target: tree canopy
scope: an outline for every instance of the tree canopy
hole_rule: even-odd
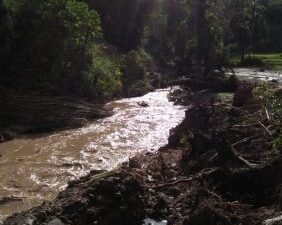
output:
[[[208,75],[212,71],[229,65],[230,55],[241,55],[241,62],[248,60],[253,52],[281,52],[282,1],[272,0],[146,0],[48,0],[44,1],[30,0],[0,0],[0,85],[10,88],[32,90],[59,95],[64,93],[83,96],[102,96],[113,96],[128,88],[121,87],[128,85],[128,80],[145,81],[152,68],[152,63],[146,63],[142,76],[136,76],[132,73],[139,73],[139,66],[149,58],[159,67],[174,69],[178,75],[192,74],[201,75]],[[128,53],[136,57],[134,63]],[[138,71],[130,71],[135,67]],[[245,54],[250,55],[246,60]],[[136,55],[131,52],[135,51]]]

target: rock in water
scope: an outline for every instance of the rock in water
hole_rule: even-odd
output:
[[[166,225],[167,223],[167,221],[166,220],[158,221],[148,218],[146,220],[145,218],[143,225]]]
[[[137,103],[139,106],[144,107],[148,107],[150,105],[144,101],[141,101]]]

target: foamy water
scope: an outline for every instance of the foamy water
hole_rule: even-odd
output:
[[[95,121],[88,126],[78,129],[70,130],[46,135],[39,137],[34,136],[17,139],[4,143],[0,144],[0,153],[2,156],[0,159],[0,198],[9,196],[22,197],[22,201],[15,201],[0,206],[0,219],[20,211],[25,210],[42,203],[42,202],[54,199],[59,192],[65,189],[69,180],[76,179],[87,174],[91,170],[110,170],[116,167],[130,157],[138,153],[148,151],[155,151],[166,144],[170,129],[178,125],[183,119],[185,115],[185,107],[181,106],[174,106],[173,103],[168,101],[167,96],[169,91],[166,89],[150,93],[142,97],[121,100],[109,103],[105,107],[113,108],[114,112],[113,116]],[[141,107],[137,103],[143,100],[150,105],[147,107]]]

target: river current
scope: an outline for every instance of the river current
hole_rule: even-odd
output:
[[[0,220],[14,213],[22,211],[38,205],[45,201],[49,201],[55,198],[58,193],[66,188],[68,181],[84,176],[92,170],[110,170],[114,168],[131,157],[142,152],[154,152],[167,143],[170,129],[178,125],[183,119],[185,115],[185,107],[181,106],[176,106],[167,100],[168,89],[163,89],[152,92],[142,97],[123,99],[109,103],[105,107],[113,109],[113,116],[97,120],[83,128],[64,131],[37,136],[28,136],[20,138],[0,144],[0,199],[4,197],[11,197],[20,198],[20,201],[10,201],[5,204],[0,205]],[[141,101],[148,103],[149,107],[142,107],[137,103]]]

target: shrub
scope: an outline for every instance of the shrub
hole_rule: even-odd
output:
[[[139,85],[145,88],[148,86],[148,73],[153,65],[153,62],[151,57],[143,50],[137,50],[139,51],[132,50],[134,51],[131,51],[124,57],[122,61],[122,65],[123,69],[121,79],[124,86],[124,92],[128,94],[129,90],[133,88],[136,83],[141,81],[145,84]]]
[[[143,81],[139,81],[135,83],[130,86],[128,90],[128,95],[132,97],[136,97],[144,95],[148,92],[151,91],[155,90],[154,89],[148,82]]]
[[[268,109],[268,110],[275,120],[277,120],[280,124],[281,126],[282,122],[282,102],[280,98],[274,95],[274,90],[270,88],[267,84],[268,83],[263,83],[259,85],[254,89],[254,96],[262,103],[264,107]]]
[[[85,71],[83,75],[83,85],[80,87],[84,88],[81,90],[84,94],[93,98],[102,100],[103,99],[108,99],[113,97],[119,94],[122,86],[120,78],[121,75],[119,58],[116,56],[110,56],[103,50],[102,45],[94,45],[88,52],[92,61],[89,70]]]
[[[256,87],[254,91],[254,95],[262,104],[268,111],[273,120],[278,123],[279,127],[278,134],[276,138],[274,139],[273,144],[273,149],[275,152],[282,149],[282,102],[281,98],[278,97],[274,95],[274,90],[269,87],[266,83],[262,83]]]

